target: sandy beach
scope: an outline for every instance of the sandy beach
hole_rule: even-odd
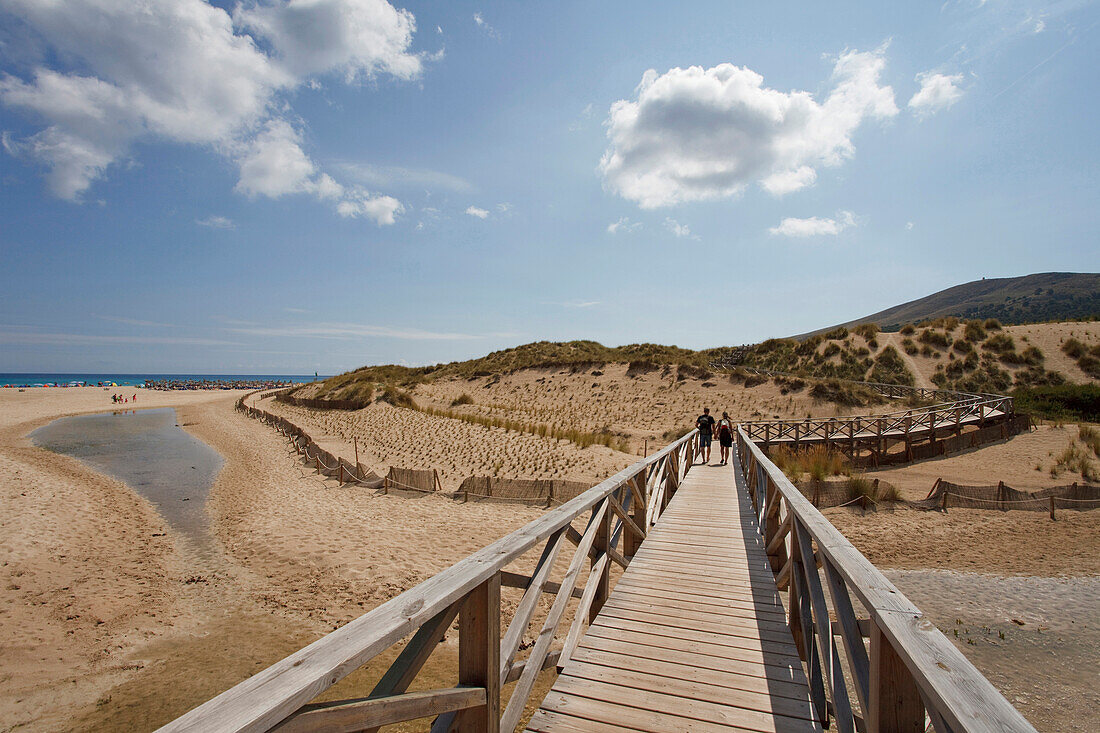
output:
[[[0,652],[0,728],[151,730],[359,614],[403,591],[536,516],[538,510],[513,505],[467,505],[458,513],[452,500],[433,496],[410,501],[321,480],[292,459],[282,438],[232,409],[237,392],[139,392],[138,407],[177,407],[180,424],[216,449],[226,461],[211,491],[207,514],[223,551],[201,555],[172,532],[150,504],[125,485],[91,470],[78,460],[34,447],[25,434],[59,416],[110,410],[109,394],[97,388],[0,392],[0,469],[6,477],[0,497],[2,573]]]
[[[519,504],[457,503],[446,495],[390,496],[323,478],[302,463],[276,431],[233,410],[237,392],[139,392],[138,407],[175,407],[180,425],[220,453],[225,463],[208,495],[207,512],[216,550],[199,550],[169,527],[152,505],[124,484],[98,473],[77,460],[33,446],[28,432],[59,416],[110,410],[109,392],[84,389],[0,391],[0,468],[6,477],[0,497],[3,520],[0,655],[0,730],[153,729],[543,513]],[[844,508],[825,513],[877,565],[892,572],[960,571],[992,578],[1069,578],[1068,594],[1099,574],[1097,512],[1063,512],[1055,523],[1040,512],[953,510],[947,515],[901,508],[863,514]],[[359,412],[312,412],[280,404],[276,409],[300,422],[340,455],[351,456],[353,435],[365,456],[383,463],[441,469],[446,487],[463,476],[495,466],[505,476],[555,475],[592,482],[638,457],[601,446],[585,447],[467,423],[380,404]],[[1012,486],[1048,485],[1050,478],[1030,466],[1072,439],[1076,428],[1046,426],[980,450],[876,473],[901,488],[908,498],[922,498],[936,477],[977,484],[994,471]],[[619,401],[609,407],[617,429],[644,440],[679,424],[671,409],[689,416],[700,398],[759,410],[771,385],[722,387],[723,401],[699,380],[668,381],[657,374],[652,385],[624,380]],[[1030,700],[1028,679],[1013,671],[1049,639],[1017,634],[991,652],[986,640],[961,646],[1010,696]],[[1045,704],[1024,708],[1043,731],[1093,711],[1078,675],[1053,675],[1047,684],[1064,703],[1056,710]],[[329,692],[328,698],[366,693],[392,655],[392,651]],[[447,671],[455,652],[452,634],[423,673],[425,683],[450,684]],[[936,602],[935,575],[910,584],[932,601],[928,611],[944,629],[957,609]],[[445,404],[470,385],[457,383],[418,390],[417,398]],[[536,371],[501,379],[507,391],[550,382]],[[1088,643],[1089,628],[1062,629],[1060,639]],[[562,408],[557,396],[529,407],[549,415]],[[503,592],[506,618],[519,600],[519,590]],[[977,612],[959,617],[976,628],[990,621]],[[592,380],[591,375],[556,374],[555,387],[565,380]],[[598,409],[579,405],[575,414],[597,419]],[[540,454],[550,456],[542,467],[524,461]],[[1035,611],[1057,617],[1040,599]]]

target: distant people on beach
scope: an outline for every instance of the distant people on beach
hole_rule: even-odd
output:
[[[703,414],[698,417],[695,423],[696,427],[699,431],[700,447],[703,457],[703,465],[709,464],[713,429],[715,424],[715,420],[710,414],[709,406],[703,409]]]

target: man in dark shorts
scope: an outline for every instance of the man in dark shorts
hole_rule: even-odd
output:
[[[700,444],[700,449],[703,456],[703,463],[705,466],[709,462],[712,438],[715,421],[710,414],[709,408],[704,408],[703,415],[699,416],[696,421],[696,426],[699,430]]]

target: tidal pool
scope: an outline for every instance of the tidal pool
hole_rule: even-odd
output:
[[[205,512],[205,500],[224,459],[216,451],[178,426],[175,410],[171,408],[145,410],[127,410],[58,419],[32,432],[30,436],[34,444],[52,451],[77,458],[101,472],[123,481],[153,504],[172,528],[201,546],[209,545],[212,537]]]

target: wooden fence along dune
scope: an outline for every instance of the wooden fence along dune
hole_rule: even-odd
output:
[[[835,725],[839,731],[1034,731],[1031,726],[925,616],[835,529],[767,457],[748,426],[741,425],[731,466],[692,468],[698,448],[695,430],[501,539],[164,726],[164,731],[373,731],[389,723],[428,718],[433,731],[513,731],[520,724],[540,671],[556,668],[560,676],[530,723],[530,730],[816,730]],[[933,434],[947,415],[988,420],[1012,414],[1011,400],[966,396],[964,405],[942,406],[876,424],[911,427],[921,420]],[[316,704],[311,700],[403,639],[408,639],[368,697]],[[418,673],[455,620],[458,625],[458,664],[453,687],[409,692]],[[510,619],[502,618],[500,587],[522,588],[523,595]],[[543,595],[553,598],[544,620],[531,626]],[[533,570],[516,562],[537,552]],[[536,640],[529,650],[520,650],[528,633]],[[795,667],[775,666],[777,659],[794,660]],[[788,591],[784,608],[777,590]],[[834,434],[821,428],[822,441]]]

